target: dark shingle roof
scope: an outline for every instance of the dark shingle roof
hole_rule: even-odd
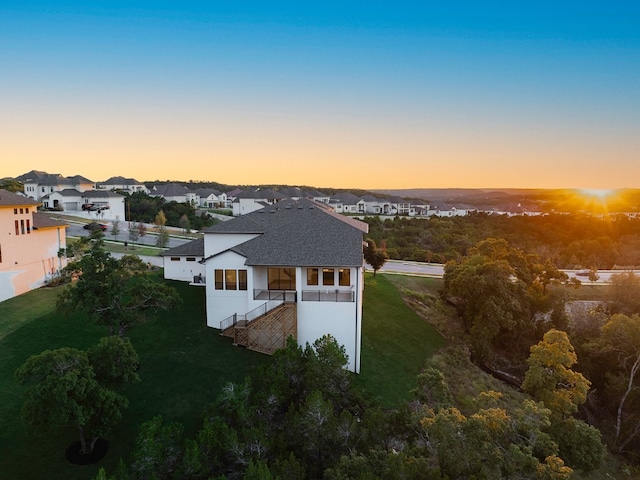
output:
[[[221,195],[221,192],[215,189],[209,188],[200,188],[195,190],[195,193],[201,197],[207,197],[212,194],[216,196]]]
[[[140,182],[132,178],[126,178],[122,176],[115,176],[108,179],[103,182],[99,182],[99,185],[140,185]]]
[[[191,192],[188,188],[182,185],[174,183],[171,183],[163,185],[158,185],[155,192],[151,193],[156,196],[170,197],[183,196]]]
[[[274,199],[282,199],[286,197],[281,194],[270,189],[256,188],[258,189],[248,189],[241,192],[236,195],[237,200],[241,198],[248,199],[265,199],[269,200]]]
[[[81,192],[75,189],[66,189],[53,193],[56,193],[62,196],[66,196],[70,197],[75,196],[81,196]],[[51,194],[49,194],[41,198],[49,198]]]
[[[172,248],[165,251],[160,254],[160,256],[197,256],[204,257],[204,239],[200,238],[184,244]]]
[[[0,189],[0,206],[23,206],[40,205],[41,202],[32,199],[6,190]]]
[[[25,182],[31,181],[43,178],[49,174],[43,171],[33,170],[29,172],[28,172],[17,177],[16,176],[16,180],[17,180],[24,183]]]
[[[258,234],[258,236],[230,249],[246,258],[246,265],[299,266],[361,266],[363,261],[362,256],[362,247],[363,233],[368,232],[368,225],[363,222],[336,214],[330,209],[316,202],[305,199],[295,200],[287,199],[276,204],[216,225],[206,230],[205,233],[235,233]]]
[[[349,192],[341,192],[336,194],[331,197],[331,201],[335,200],[342,204],[349,205],[356,205],[361,199],[357,196]]]

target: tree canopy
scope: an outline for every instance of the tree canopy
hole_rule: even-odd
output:
[[[58,309],[67,314],[77,311],[83,311],[90,315],[98,324],[108,327],[111,334],[124,335],[127,329],[145,320],[145,312],[149,310],[168,309],[180,300],[177,292],[148,270],[147,265],[135,256],[125,255],[119,261],[103,249],[102,241],[98,238],[89,251],[81,258],[65,267],[66,272],[77,272],[78,280],[67,287],[60,296],[57,303]]]
[[[73,425],[79,432],[82,453],[86,454],[91,452],[98,437],[106,435],[122,416],[122,410],[128,406],[127,398],[115,391],[126,382],[138,379],[135,371],[138,366],[138,358],[128,339],[111,337],[105,339],[87,352],[71,348],[48,350],[30,357],[16,372],[17,381],[29,387],[25,394],[25,399],[22,409],[22,416],[28,427],[34,431],[43,432],[55,427]]]
[[[490,362],[502,355],[518,362],[524,361],[529,346],[540,338],[542,331],[551,326],[564,324],[565,316],[562,299],[556,291],[548,289],[548,285],[565,281],[567,276],[549,263],[541,263],[538,257],[526,254],[512,247],[503,239],[490,238],[480,242],[469,250],[469,255],[460,260],[447,263],[445,267],[443,294],[454,303],[462,319],[474,355],[483,362]]]

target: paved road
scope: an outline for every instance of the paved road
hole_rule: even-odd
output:
[[[433,264],[421,262],[410,262],[394,260],[388,260],[385,264],[379,271],[385,273],[393,273],[434,277],[439,278],[443,277],[444,271],[443,265],[439,264]],[[596,272],[599,277],[596,284],[606,284],[610,283],[612,274],[621,273],[625,271],[617,270],[600,270]],[[588,273],[584,270],[562,270],[572,278],[578,278],[584,284],[591,284],[588,278]],[[372,271],[372,269],[369,265],[365,265],[367,270]]]
[[[112,222],[100,222],[108,226],[105,232],[105,239],[108,240],[128,241],[129,235],[127,222],[121,221],[119,225],[120,232],[116,239],[111,233]],[[69,222],[69,226],[67,229],[67,235],[73,237],[85,236],[89,234],[89,231],[83,228],[84,223]],[[193,239],[176,236],[170,236],[168,246],[170,248],[187,243]],[[152,246],[156,246],[156,234],[149,233],[135,243],[145,245]],[[180,232],[169,232],[173,234]]]

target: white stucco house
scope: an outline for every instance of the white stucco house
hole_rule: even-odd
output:
[[[223,208],[227,206],[227,194],[219,191],[215,189],[205,188],[201,188],[194,191],[197,197],[198,206],[206,208]]]
[[[325,204],[302,198],[285,200],[216,225],[204,231],[204,274],[206,293],[207,325],[234,339],[234,343],[267,353],[283,346],[290,334],[303,346],[327,334],[332,335],[345,349],[349,359],[348,368],[356,373],[360,371],[362,312],[362,297],[364,285],[363,235],[369,230],[366,223],[338,214]],[[179,271],[176,250],[171,248],[164,256],[165,277],[187,277],[187,271]]]
[[[81,192],[75,189],[65,189],[61,191],[56,191],[42,197],[42,205],[47,209],[70,213],[74,213],[96,220],[114,220],[118,219],[123,221],[126,219],[125,214],[126,209],[125,196],[109,190],[91,190]]]
[[[0,302],[44,285],[47,280],[58,273],[66,264],[65,258],[58,255],[60,249],[66,248],[66,224],[35,211],[41,202],[4,190],[0,190]]]
[[[159,196],[164,198],[166,202],[174,201],[178,203],[190,203],[194,205],[198,205],[197,194],[183,185],[175,183],[168,183],[155,186],[147,193],[151,196]]]
[[[120,176],[114,176],[102,182],[98,182],[96,185],[96,189],[101,190],[121,190],[129,193],[142,192],[147,193],[148,191],[147,187],[142,183],[132,178],[128,178]]]
[[[232,207],[232,216],[241,216],[261,209],[268,205],[272,205],[285,198],[283,195],[270,189],[248,189],[234,195],[234,198],[231,205]]]
[[[59,192],[68,189],[73,189],[81,192],[94,189],[95,184],[91,180],[79,175],[69,177],[65,177],[59,174],[51,174],[41,171],[33,170],[16,178],[19,181],[23,183],[25,195],[35,200],[40,200],[45,196],[54,192]]]

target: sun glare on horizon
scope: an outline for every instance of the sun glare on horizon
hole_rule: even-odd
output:
[[[580,192],[583,195],[587,197],[595,197],[601,200],[605,200],[606,199],[615,193],[615,189],[581,189]]]
[[[622,194],[621,190],[613,189],[580,189],[575,192],[575,198],[574,202],[582,208],[588,210],[596,212],[607,213],[614,209],[624,208],[623,206],[624,200],[621,195]]]

